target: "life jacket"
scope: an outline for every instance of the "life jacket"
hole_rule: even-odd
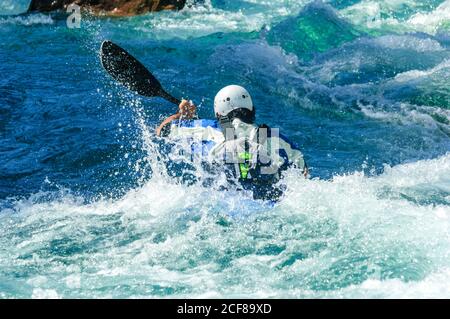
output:
[[[236,178],[241,182],[258,183],[272,183],[277,181],[280,176],[280,170],[285,161],[277,162],[271,153],[267,143],[271,137],[271,131],[269,127],[265,125],[258,125],[246,123],[238,119],[234,119],[227,127],[221,127],[225,136],[225,140],[213,148],[210,153],[215,160],[221,160],[222,164],[228,167],[228,176]]]

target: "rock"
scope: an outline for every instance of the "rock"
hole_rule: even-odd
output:
[[[28,11],[48,12],[58,10],[66,10],[67,6],[73,3],[77,4],[83,9],[87,10],[97,15],[120,16],[129,16],[143,14],[149,12],[165,10],[180,10],[185,6],[186,0],[32,0],[29,7]]]

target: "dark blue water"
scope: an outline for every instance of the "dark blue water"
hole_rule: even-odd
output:
[[[446,282],[449,278],[450,152],[450,5],[449,1],[401,2],[342,1],[315,2],[305,1],[206,1],[179,12],[164,12],[129,18],[83,18],[80,29],[67,28],[67,14],[20,14],[27,2],[0,0],[0,111],[0,297],[117,297],[194,296],[331,297],[450,296]],[[118,43],[144,63],[173,95],[192,99],[199,107],[199,116],[211,119],[213,99],[219,89],[231,83],[243,85],[250,91],[257,108],[257,121],[278,128],[300,146],[311,169],[312,181],[303,181],[294,171],[286,175],[288,190],[283,201],[274,208],[247,200],[242,194],[220,192],[177,183],[166,175],[164,163],[159,163],[154,128],[177,109],[164,100],[143,98],[114,83],[101,68],[97,51],[105,38]],[[240,221],[228,220],[226,212],[249,217]]]

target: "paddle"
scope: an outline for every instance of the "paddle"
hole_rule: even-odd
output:
[[[141,95],[149,97],[161,97],[179,106],[180,101],[165,91],[158,80],[153,75],[149,70],[130,54],[120,47],[109,40],[103,42],[101,46],[100,57],[102,65],[107,72],[115,79],[129,89]]]

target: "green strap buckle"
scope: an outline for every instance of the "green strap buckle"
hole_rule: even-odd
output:
[[[245,152],[238,154],[238,158],[245,161],[243,162],[245,163],[240,163],[239,166],[240,174],[242,179],[247,179],[248,177],[248,173],[250,169],[249,161],[252,159],[252,154],[248,152]]]

